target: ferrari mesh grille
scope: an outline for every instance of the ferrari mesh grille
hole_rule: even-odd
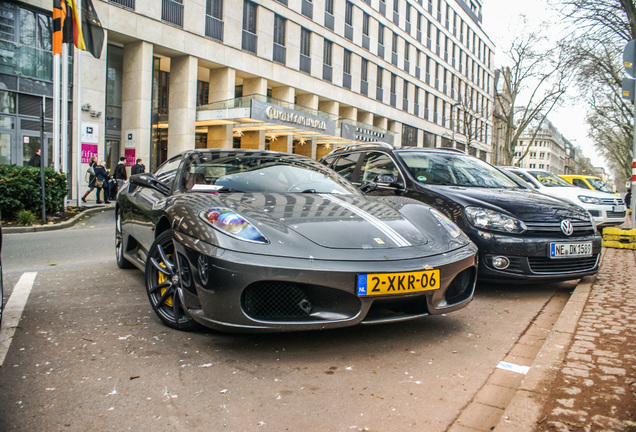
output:
[[[304,291],[296,284],[287,282],[269,281],[265,281],[249,286],[244,292],[242,301],[244,312],[249,316],[258,319],[273,320],[301,318],[308,317],[312,310],[312,302]]]
[[[555,259],[531,257],[529,259],[529,264],[533,273],[556,273],[575,272],[589,270],[593,269],[597,265],[598,255],[589,257],[566,259]]]

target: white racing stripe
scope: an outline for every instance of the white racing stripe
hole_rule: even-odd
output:
[[[385,223],[361,209],[355,206],[328,194],[320,194],[320,196],[347,209],[369,222],[390,238],[398,247],[406,247],[413,245],[397,232]]]
[[[37,272],[29,272],[23,274],[14,288],[11,295],[8,300],[2,315],[2,326],[0,329],[0,366],[4,364],[4,361],[16,329],[18,325],[27,300],[33,286]]]

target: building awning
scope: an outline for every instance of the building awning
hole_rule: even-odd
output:
[[[381,142],[394,145],[394,133],[384,129],[347,119],[342,119],[335,115],[260,95],[253,95],[204,105],[197,107],[196,125],[197,129],[212,126],[233,125],[233,136],[240,136],[246,132],[264,131],[267,137],[275,139],[284,136],[291,136],[295,139],[302,141],[315,139],[318,144],[329,144],[335,147],[339,146],[364,142]]]

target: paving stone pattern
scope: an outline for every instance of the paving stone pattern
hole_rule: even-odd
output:
[[[577,325],[573,338],[543,406],[543,411],[534,427],[534,431],[636,431],[636,251],[621,249],[605,248],[603,262]]]

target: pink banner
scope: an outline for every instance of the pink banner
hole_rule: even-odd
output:
[[[126,165],[127,166],[132,166],[134,165],[136,161],[136,156],[135,149],[125,149]]]
[[[82,143],[81,158],[81,163],[89,163],[91,158],[93,156],[97,157],[98,145],[96,144],[88,144]]]

